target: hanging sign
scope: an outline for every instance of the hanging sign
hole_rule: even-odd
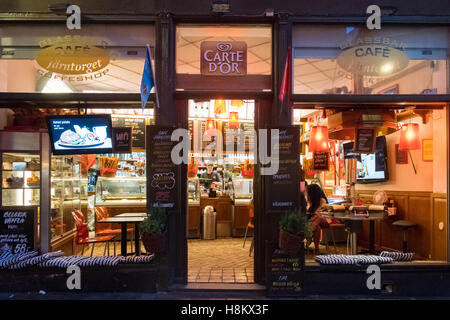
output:
[[[329,169],[329,153],[327,152],[314,152],[313,155],[313,170],[319,170],[328,171]]]
[[[356,130],[356,134],[354,150],[355,153],[372,153],[374,152],[375,144],[375,131],[374,129],[366,128],[359,128],[357,129]]]
[[[37,211],[35,207],[0,207],[0,253],[8,251],[14,254],[27,252],[35,250],[37,246],[37,234],[36,230],[37,224]]]
[[[247,43],[239,41],[227,42],[205,41],[201,43],[201,75],[228,76],[242,76],[247,74]]]

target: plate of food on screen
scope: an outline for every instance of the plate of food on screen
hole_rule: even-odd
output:
[[[58,144],[63,147],[71,147],[75,148],[84,147],[95,147],[104,144],[107,137],[107,133],[106,126],[97,126],[92,128],[92,131],[85,127],[81,128],[79,125],[74,125],[75,132],[70,129],[63,132],[60,137]]]

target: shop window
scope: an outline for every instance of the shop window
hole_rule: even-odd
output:
[[[295,25],[293,32],[293,46],[294,68],[293,91],[297,94],[440,94],[447,93],[448,37],[448,27],[383,26],[381,30],[368,30],[365,25],[361,26],[323,26]]]
[[[140,92],[140,85],[145,58],[147,44],[154,48],[154,27],[150,25],[85,25],[79,30],[67,30],[65,25],[27,25],[0,26],[0,92],[32,92],[55,93],[72,92],[81,93],[112,92],[135,93]]]
[[[235,76],[258,75],[270,75],[272,68],[272,32],[271,27],[267,26],[218,25],[179,25],[177,29],[176,62],[176,73],[183,74],[213,76]]]

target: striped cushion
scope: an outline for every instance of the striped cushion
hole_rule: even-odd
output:
[[[372,255],[341,255],[338,254],[334,255],[319,255],[315,257],[315,260],[321,264],[332,265],[339,265],[341,264],[348,265],[377,264],[390,263],[394,260],[389,257],[384,257]]]
[[[389,257],[393,259],[395,261],[411,261],[414,255],[414,253],[410,253],[394,252],[384,251],[379,255],[382,257]]]

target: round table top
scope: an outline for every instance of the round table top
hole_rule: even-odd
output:
[[[331,214],[327,213],[322,213],[322,216],[326,218],[333,218],[343,220],[355,220],[359,221],[382,220],[384,217],[383,213],[370,213],[369,216],[355,216],[354,214],[336,213]]]

